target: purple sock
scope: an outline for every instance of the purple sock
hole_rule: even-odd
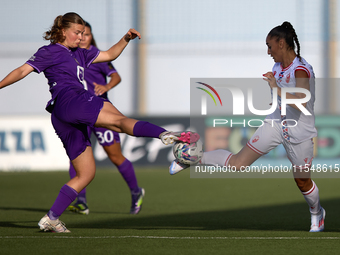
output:
[[[86,188],[85,188],[81,191],[80,191],[77,197],[77,204],[81,203],[83,204],[87,204],[86,193]]]
[[[139,189],[133,166],[131,162],[127,159],[125,159],[125,160],[122,164],[118,166],[118,169],[120,173],[124,179],[131,191],[132,192],[139,192]]]
[[[61,189],[54,203],[49,211],[47,215],[48,215],[51,220],[55,220],[59,218],[60,216],[66,209],[74,200],[77,196],[78,194],[79,193],[69,186],[65,184]]]
[[[159,138],[159,136],[162,132],[167,131],[163,128],[148,122],[144,121],[137,121],[133,129],[133,132],[134,136],[139,137],[148,137]]]
[[[81,191],[80,191],[77,197],[77,203],[81,203],[85,204],[87,203],[86,194],[86,188],[85,188]],[[72,163],[70,162],[69,172],[70,178],[71,179],[75,177],[76,176],[76,172],[74,168]]]

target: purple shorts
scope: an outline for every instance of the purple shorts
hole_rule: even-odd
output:
[[[105,99],[93,95],[84,89],[76,87],[71,87],[73,88],[64,89],[60,91],[55,101],[51,117],[52,124],[57,134],[61,140],[68,156],[70,160],[77,158],[86,148],[87,146],[91,146],[90,138],[88,134],[88,126],[93,127],[103,106]]]
[[[96,136],[98,141],[101,146],[108,146],[112,145],[116,143],[120,143],[120,140],[119,133],[116,132],[105,128],[99,127],[89,127],[90,131],[90,135],[92,131]]]

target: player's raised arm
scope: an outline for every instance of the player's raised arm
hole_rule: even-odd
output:
[[[24,78],[25,77],[35,69],[31,66],[25,63],[25,64],[17,68],[11,72],[1,81],[0,82],[0,89],[12,84]]]
[[[132,27],[122,38],[119,42],[112,46],[109,50],[105,51],[101,51],[98,56],[93,62],[93,63],[102,62],[107,62],[112,61],[118,57],[122,52],[125,48],[129,42],[129,41],[135,39],[137,36],[140,40],[141,36],[140,33],[134,29]]]

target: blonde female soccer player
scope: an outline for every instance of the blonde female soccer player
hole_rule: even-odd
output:
[[[38,223],[41,230],[59,232],[70,232],[58,218],[86,186],[91,182],[95,175],[95,163],[87,127],[103,127],[118,132],[123,132],[138,137],[149,137],[160,138],[165,145],[176,141],[198,140],[199,136],[194,133],[186,132],[169,132],[160,127],[150,123],[129,118],[120,113],[108,100],[93,95],[87,90],[86,73],[86,68],[92,63],[112,61],[120,55],[131,39],[142,38],[137,30],[131,29],[114,45],[108,51],[90,51],[78,47],[83,37],[85,26],[84,20],[75,12],[57,16],[51,29],[45,33],[45,39],[51,41],[49,45],[41,47],[26,63],[9,73],[0,83],[0,89],[12,84],[22,79],[32,72],[44,72],[48,82],[52,98],[48,103],[46,108],[51,114],[51,119],[54,129],[63,143],[66,152],[76,171],[76,176],[66,183],[61,189],[54,203],[49,211]]]

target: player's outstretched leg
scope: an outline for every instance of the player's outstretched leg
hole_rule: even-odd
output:
[[[95,125],[97,127],[103,127],[112,130],[116,132],[123,133],[137,137],[147,137],[160,138],[165,145],[173,143],[176,141],[192,143],[199,140],[199,135],[194,132],[172,132],[168,131],[161,127],[151,123],[144,121],[140,121],[126,117],[115,108],[110,102],[105,102],[97,118]]]
[[[226,150],[219,149],[214,151],[204,152],[201,160],[196,164],[211,165],[219,165],[221,166],[228,165],[229,160],[233,154],[230,152]],[[190,167],[190,165],[181,163],[176,159],[171,163],[171,164],[169,168],[169,172],[172,176],[173,175],[181,171]]]
[[[170,164],[169,171],[169,172],[172,176],[173,175],[185,169],[190,167],[190,165],[181,163],[176,159]]]
[[[191,131],[185,132],[176,132],[166,131],[162,133],[161,133],[159,137],[165,145],[171,144],[175,142],[176,141],[187,143],[193,143],[198,141],[200,137],[198,133],[192,132]]]
[[[187,142],[191,143],[199,140],[199,134],[192,132],[172,132],[168,131],[161,127],[146,121],[140,121],[126,117],[115,108],[110,102],[105,102],[97,118],[95,125],[97,127],[103,127],[120,133],[124,133],[138,137],[147,137],[160,138],[165,145],[171,144],[176,141]]]

